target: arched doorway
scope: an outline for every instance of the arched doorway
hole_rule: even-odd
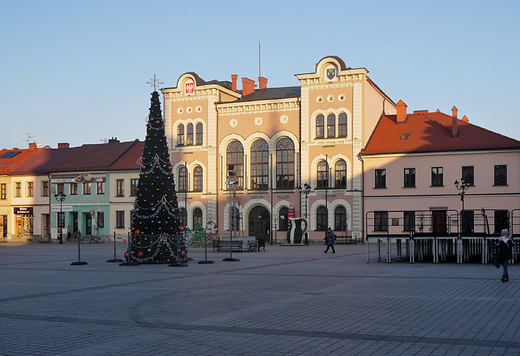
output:
[[[266,243],[270,242],[270,215],[268,211],[265,207],[261,206],[256,206],[250,211],[249,216],[249,236],[255,236],[258,240],[263,239]]]

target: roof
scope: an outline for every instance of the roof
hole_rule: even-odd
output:
[[[123,155],[133,146],[140,141],[136,139],[137,140],[126,142],[120,142],[116,140],[109,140],[109,143],[99,144],[85,144],[75,149],[74,152],[61,162],[53,167],[50,171],[55,173],[60,172],[75,172],[98,171],[105,171],[118,159]]]
[[[242,97],[238,102],[245,101],[267,100],[288,98],[301,96],[301,86],[293,86],[291,87],[269,88],[265,88],[260,90],[256,90],[252,93]]]
[[[14,148],[12,149],[4,149],[0,150],[0,174],[9,174],[13,171],[17,169],[28,162],[32,157],[39,154],[44,148],[35,148],[23,149]]]
[[[118,159],[110,165],[109,170],[133,170],[131,169],[139,170],[141,163],[141,159],[144,147],[144,141],[139,141],[134,145],[125,153]]]
[[[397,123],[397,115],[382,115],[365,148],[361,151],[361,155],[370,155],[396,153],[410,153],[456,151],[485,150],[520,149],[520,141],[502,135],[472,124],[464,120],[457,119],[458,133],[457,137],[452,137],[452,126],[453,120],[452,116],[439,112],[433,112],[421,111],[406,115],[405,123]]]
[[[73,153],[76,148],[54,149],[49,148],[51,147],[46,147],[38,154],[34,156],[26,163],[11,172],[13,174],[21,175],[32,174],[48,174],[51,169],[58,164],[59,164],[66,158]]]

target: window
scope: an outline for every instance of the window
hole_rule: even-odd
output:
[[[470,184],[470,186],[474,186],[474,166],[462,166],[462,171],[461,180],[464,180],[464,182]]]
[[[375,169],[375,183],[374,187],[377,188],[386,188],[386,169]]]
[[[198,123],[196,126],[196,145],[202,145],[203,143],[203,125],[202,123]]]
[[[91,183],[89,182],[84,182],[83,185],[83,195],[90,195],[91,193]]]
[[[70,195],[77,195],[78,193],[78,184],[76,183],[70,183]]]
[[[403,214],[403,231],[415,231],[415,211],[404,211]]]
[[[117,179],[116,182],[116,196],[119,197],[124,197],[124,179]]]
[[[316,118],[316,138],[324,138],[324,116],[320,114]]]
[[[334,213],[334,230],[337,231],[346,231],[347,226],[346,225],[346,211],[345,207],[341,206],[339,206],[335,208]]]
[[[227,171],[229,171],[230,166],[233,166],[232,170],[235,175],[235,182],[237,182],[237,189],[243,189],[244,186],[243,181],[244,169],[243,165],[244,159],[244,150],[242,144],[238,141],[233,141],[228,145],[227,150]]]
[[[64,183],[58,183],[56,186],[56,194],[59,194],[64,193]]]
[[[260,139],[253,142],[251,146],[251,189],[268,189],[269,165],[269,152],[267,141]]]
[[[346,164],[344,160],[338,160],[335,165],[335,187],[338,188],[345,188],[346,186]]]
[[[415,168],[405,168],[404,171],[404,187],[415,187]]]
[[[188,183],[188,179],[187,168],[184,166],[183,166],[179,168],[179,180],[178,182],[179,186],[178,191],[181,192],[186,192],[188,187],[187,188]]]
[[[26,191],[26,196],[29,197],[34,197],[34,182],[27,182]]]
[[[316,230],[319,231],[326,231],[328,224],[328,216],[326,207],[322,206],[319,206],[317,210],[317,217],[316,215],[317,221],[317,226]]]
[[[203,219],[202,210],[199,208],[195,208],[193,211],[193,229],[197,228],[198,225],[202,226],[202,217]]]
[[[14,196],[17,197],[21,197],[21,182],[15,182],[15,187]]]
[[[192,145],[194,144],[193,137],[194,132],[193,131],[193,124],[189,124],[188,123],[187,128],[186,145]]]
[[[44,197],[48,197],[49,195],[49,181],[42,181],[42,185],[41,196]]]
[[[139,179],[131,179],[130,182],[130,190],[131,188],[130,195],[133,196],[137,196],[138,186]]]
[[[335,137],[335,123],[336,119],[335,114],[329,114],[327,117],[327,136],[328,138]]]
[[[374,211],[374,228],[373,226],[374,231],[388,231],[388,212],[386,211]]]
[[[277,160],[276,162],[277,188],[294,188],[294,176],[295,172],[294,161],[294,144],[292,140],[288,138],[284,138],[279,140],[276,147],[276,154]]]
[[[438,186],[442,186],[444,185],[443,178],[443,167],[432,167],[431,170],[431,186],[433,187]]]
[[[347,117],[346,113],[340,113],[340,115],[338,117],[338,137],[346,137],[348,136],[347,131]]]
[[[125,228],[125,211],[116,211],[116,228]]]
[[[97,211],[97,227],[100,228],[104,228],[104,213],[103,211],[99,211],[98,213]]]
[[[328,171],[327,162],[325,161],[320,161],[317,166],[317,188],[324,188],[328,186]]]
[[[177,145],[179,146],[183,146],[184,144],[184,124],[183,126],[182,124],[178,126],[177,131]]]
[[[105,194],[105,182],[97,182],[97,194]]]
[[[503,228],[504,229],[509,229],[509,211],[505,210],[495,210],[494,213],[494,232],[500,234]]]
[[[279,211],[279,218],[278,231],[288,231],[288,221],[289,223],[288,216],[288,207],[282,207]]]
[[[506,186],[507,184],[507,165],[495,165],[494,168],[494,185],[497,186]]]
[[[1,183],[0,186],[0,199],[2,200],[6,200],[7,198],[7,184],[5,183]]]
[[[202,191],[203,189],[203,170],[200,166],[196,166],[198,167],[195,167],[193,175],[193,184],[194,182],[193,189],[195,191]]]

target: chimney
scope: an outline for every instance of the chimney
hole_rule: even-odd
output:
[[[31,143],[29,143],[29,149],[31,150],[35,150],[37,147],[35,142]]]
[[[457,120],[458,111],[456,107],[454,106],[453,105],[452,112],[452,137],[458,137],[458,118]]]
[[[252,80],[245,77],[243,77],[242,80],[242,96],[245,96],[254,92],[255,82]]]
[[[58,143],[58,149],[68,149],[69,147],[69,143]]]
[[[232,76],[231,74],[232,80],[232,90],[236,92],[237,90],[237,81],[238,75],[234,74]]]
[[[407,105],[401,100],[400,99],[396,105],[397,107],[397,123],[399,124],[403,124],[406,122],[407,112]]]
[[[264,77],[258,77],[259,85],[259,89],[261,90],[267,88],[267,85],[268,79]]]
[[[111,143],[117,143],[121,142],[117,139],[117,136],[116,138],[112,137],[112,138],[108,140],[109,145]]]
[[[460,120],[466,123],[469,123],[469,118],[468,120],[467,116],[462,116],[464,117]]]

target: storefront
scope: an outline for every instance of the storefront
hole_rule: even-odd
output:
[[[34,218],[33,211],[33,207],[14,207],[15,221],[15,233],[16,237],[29,236],[33,236],[33,222]]]

